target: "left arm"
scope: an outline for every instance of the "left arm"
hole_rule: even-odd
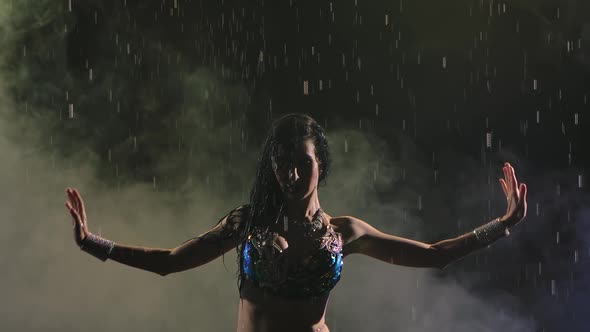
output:
[[[352,217],[344,217],[340,228],[346,230],[343,235],[348,239],[343,249],[345,255],[353,253],[360,253],[392,264],[416,267],[430,267],[443,268],[455,261],[473,252],[490,244],[487,240],[482,240],[485,236],[479,239],[473,231],[455,238],[443,240],[433,244],[429,244],[392,235],[381,232],[362,220]],[[518,185],[512,166],[507,163],[504,167],[505,179],[499,179],[508,201],[508,209],[506,215],[500,219],[501,227],[510,228],[526,217],[526,200],[527,188],[525,184]]]
[[[352,233],[352,239],[344,247],[344,254],[360,253],[392,264],[414,267],[430,267],[442,269],[451,263],[485,246],[480,243],[473,232],[470,232],[455,238],[443,240],[432,244],[425,243],[384,233],[376,229],[367,223],[359,219],[352,217],[347,217],[346,221]]]

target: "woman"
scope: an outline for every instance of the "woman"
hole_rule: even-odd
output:
[[[509,234],[507,230],[522,220],[526,214],[526,184],[518,184],[512,166],[506,163],[503,169],[505,178],[499,180],[509,203],[506,214],[464,235],[432,244],[428,244],[383,233],[358,218],[347,216],[333,217],[322,210],[318,196],[318,184],[328,176],[330,161],[328,144],[322,128],[309,115],[289,114],[275,121],[267,137],[257,170],[256,181],[250,195],[250,202],[231,211],[211,230],[172,249],[132,247],[101,238],[89,232],[82,198],[77,190],[68,188],[66,205],[73,219],[75,242],[85,251],[104,261],[108,258],[121,263],[162,275],[183,271],[203,265],[233,248],[238,250],[240,301],[237,330],[242,332],[257,331],[329,331],[325,323],[325,315],[329,292],[340,279],[343,257],[357,252],[394,264],[416,267],[430,267],[443,268],[452,262]]]

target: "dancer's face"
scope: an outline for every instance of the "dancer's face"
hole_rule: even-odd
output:
[[[297,200],[310,196],[317,188],[319,179],[319,166],[315,153],[315,147],[311,139],[307,139],[287,147],[279,145],[277,153],[272,158],[272,164],[275,176],[279,184],[282,191],[288,199]]]

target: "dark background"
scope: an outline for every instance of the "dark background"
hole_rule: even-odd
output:
[[[193,203],[190,192],[201,187],[219,201],[243,202],[247,199],[261,142],[272,120],[289,112],[308,113],[327,129],[337,167],[326,188],[351,189],[326,193],[335,215],[354,214],[387,231],[429,242],[456,236],[502,214],[506,202],[498,182],[504,160],[513,164],[519,181],[527,183],[529,212],[525,221],[513,230],[511,238],[462,260],[442,271],[428,271],[425,292],[401,295],[392,290],[393,303],[383,300],[396,277],[387,265],[375,269],[390,275],[376,281],[366,272],[377,264],[354,257],[365,270],[354,275],[352,264],[344,266],[343,285],[335,290],[327,318],[332,330],[467,331],[585,331],[590,323],[587,303],[590,258],[588,197],[590,65],[590,3],[582,0],[557,1],[422,0],[414,1],[199,1],[195,0],[135,1],[6,1],[2,20],[3,98],[12,102],[3,109],[3,136],[20,150],[69,170],[89,162],[93,186],[106,192],[145,184],[184,209]],[[66,327],[50,318],[26,329]],[[456,300],[457,286],[479,304]],[[151,324],[155,331],[177,329],[180,325]],[[186,318],[199,331],[199,311]],[[9,328],[23,327],[23,321],[12,317]],[[355,203],[347,206],[336,198],[345,195]],[[164,317],[174,312],[167,307],[157,313]],[[212,215],[222,216],[223,208]]]

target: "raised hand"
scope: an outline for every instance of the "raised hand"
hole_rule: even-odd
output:
[[[77,189],[71,188],[67,188],[66,192],[68,199],[65,204],[69,211],[72,217],[73,228],[74,232],[74,239],[77,245],[81,246],[82,242],[90,232],[89,233],[88,228],[86,214],[84,204],[82,199]]]
[[[503,168],[504,176],[506,178],[499,180],[506,196],[508,205],[506,214],[501,219],[506,225],[506,227],[512,227],[524,219],[527,211],[527,187],[525,183],[518,184],[515,174],[514,168],[507,162],[506,162]]]

